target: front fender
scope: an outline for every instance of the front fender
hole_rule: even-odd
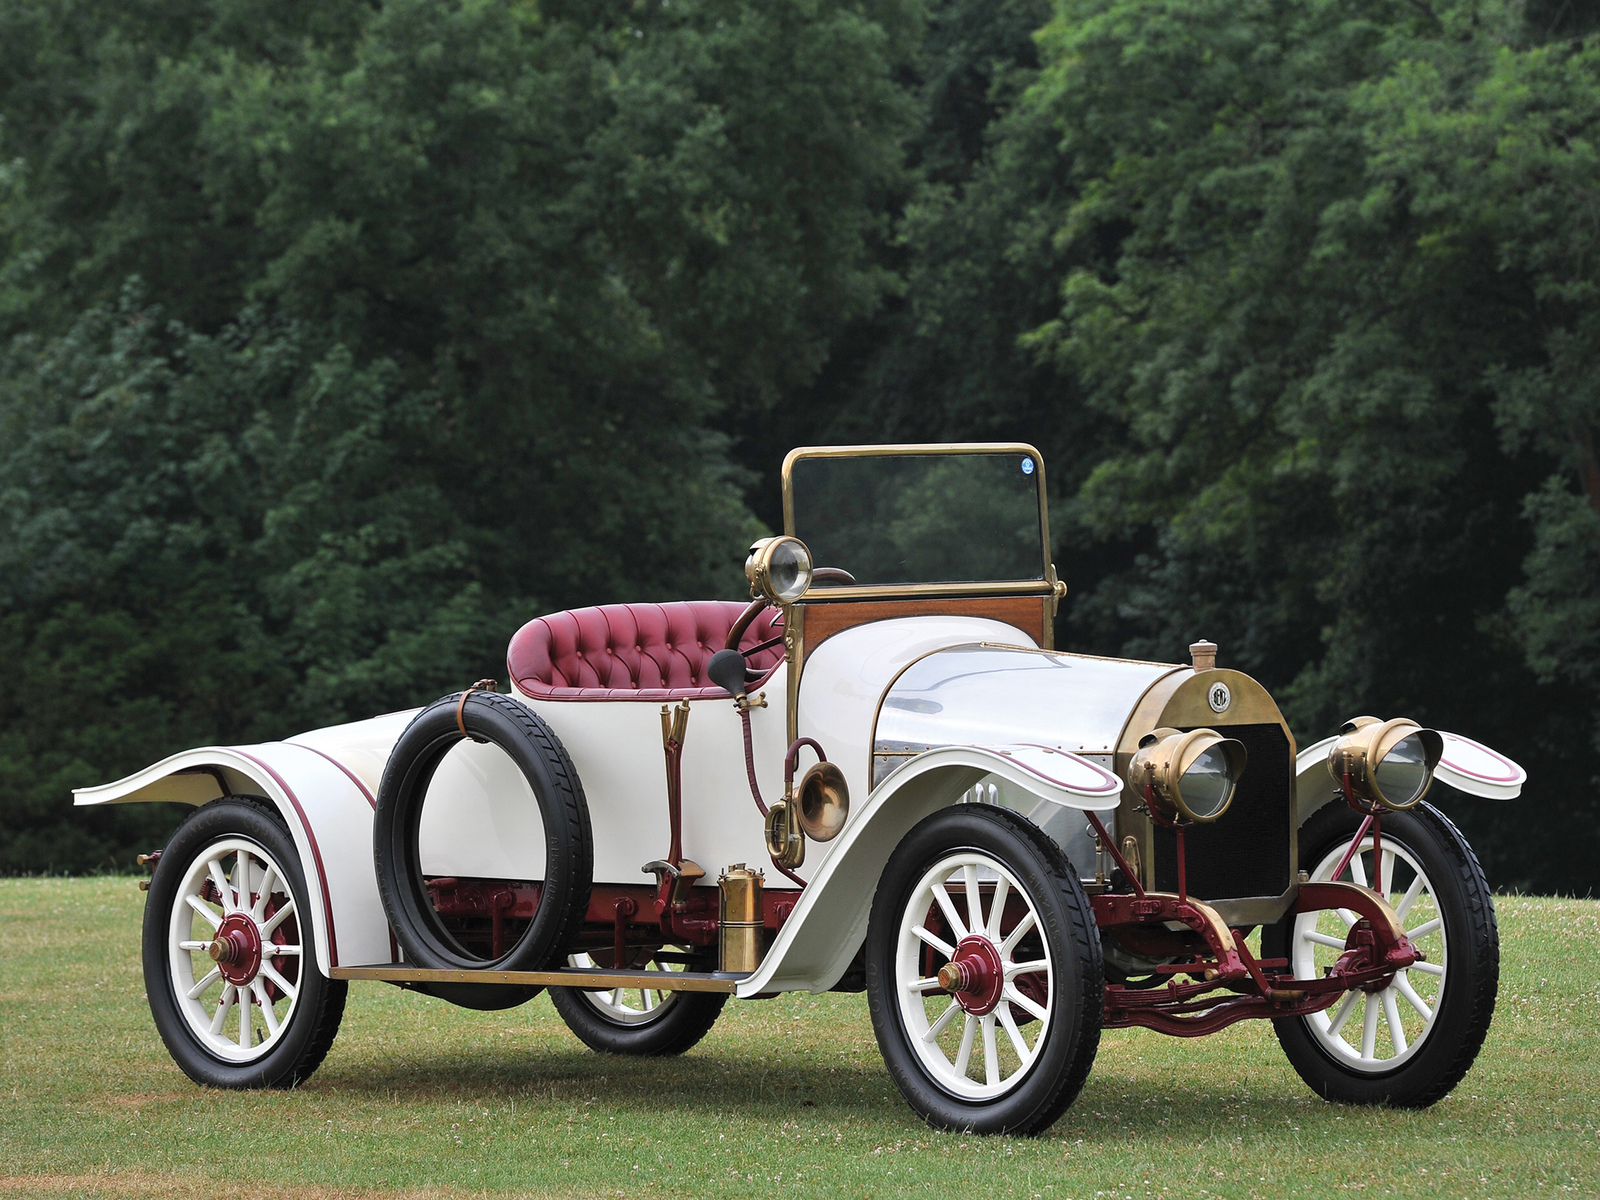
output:
[[[1441,730],[1444,747],[1434,778],[1464,793],[1488,799],[1509,800],[1519,796],[1528,774],[1521,766],[1507,757],[1469,738]],[[1314,812],[1338,794],[1325,766],[1336,737],[1329,737],[1300,751],[1296,758],[1298,816],[1300,825]]]
[[[1112,811],[1118,806],[1122,783],[1102,767],[1076,755],[1040,746],[949,746],[928,751],[908,761],[872,791],[859,815],[852,818],[814,875],[757,972],[739,983],[736,994],[742,998],[782,990],[826,991],[841,979],[864,939],[876,886],[891,854],[911,828],[931,813],[954,804],[975,784],[990,774],[1046,801],[1081,810]]]

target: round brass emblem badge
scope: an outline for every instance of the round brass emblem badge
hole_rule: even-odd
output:
[[[1213,711],[1220,714],[1226,711],[1231,704],[1231,691],[1225,683],[1219,681],[1212,684],[1208,691],[1208,702]]]

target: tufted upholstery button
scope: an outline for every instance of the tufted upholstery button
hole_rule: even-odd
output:
[[[716,649],[720,648],[745,605],[737,601],[688,601],[663,604],[609,605],[550,614],[531,621],[512,637],[507,656],[508,672],[523,693],[534,698],[580,700],[626,699],[651,701],[724,697],[725,693],[704,674]],[[778,610],[768,608],[755,618],[740,644],[746,648],[782,633]],[[751,656],[751,667],[770,672],[784,659],[781,644]]]

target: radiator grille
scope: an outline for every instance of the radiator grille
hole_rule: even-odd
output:
[[[1211,727],[1243,743],[1248,755],[1247,767],[1229,809],[1219,822],[1186,828],[1186,859],[1188,891],[1198,899],[1207,901],[1253,896],[1279,896],[1291,882],[1290,843],[1292,808],[1290,801],[1291,762],[1289,741],[1281,726],[1272,723]],[[1157,890],[1176,891],[1177,885],[1175,838],[1170,829],[1155,827],[1155,877]]]

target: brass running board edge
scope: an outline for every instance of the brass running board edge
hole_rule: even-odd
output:
[[[350,980],[374,980],[392,983],[462,983],[530,985],[550,987],[574,987],[589,990],[636,989],[641,987],[655,991],[690,991],[734,994],[742,974],[657,971],[624,971],[607,969],[539,971],[425,969],[402,964],[378,964],[367,966],[335,967],[329,972],[332,978]]]

